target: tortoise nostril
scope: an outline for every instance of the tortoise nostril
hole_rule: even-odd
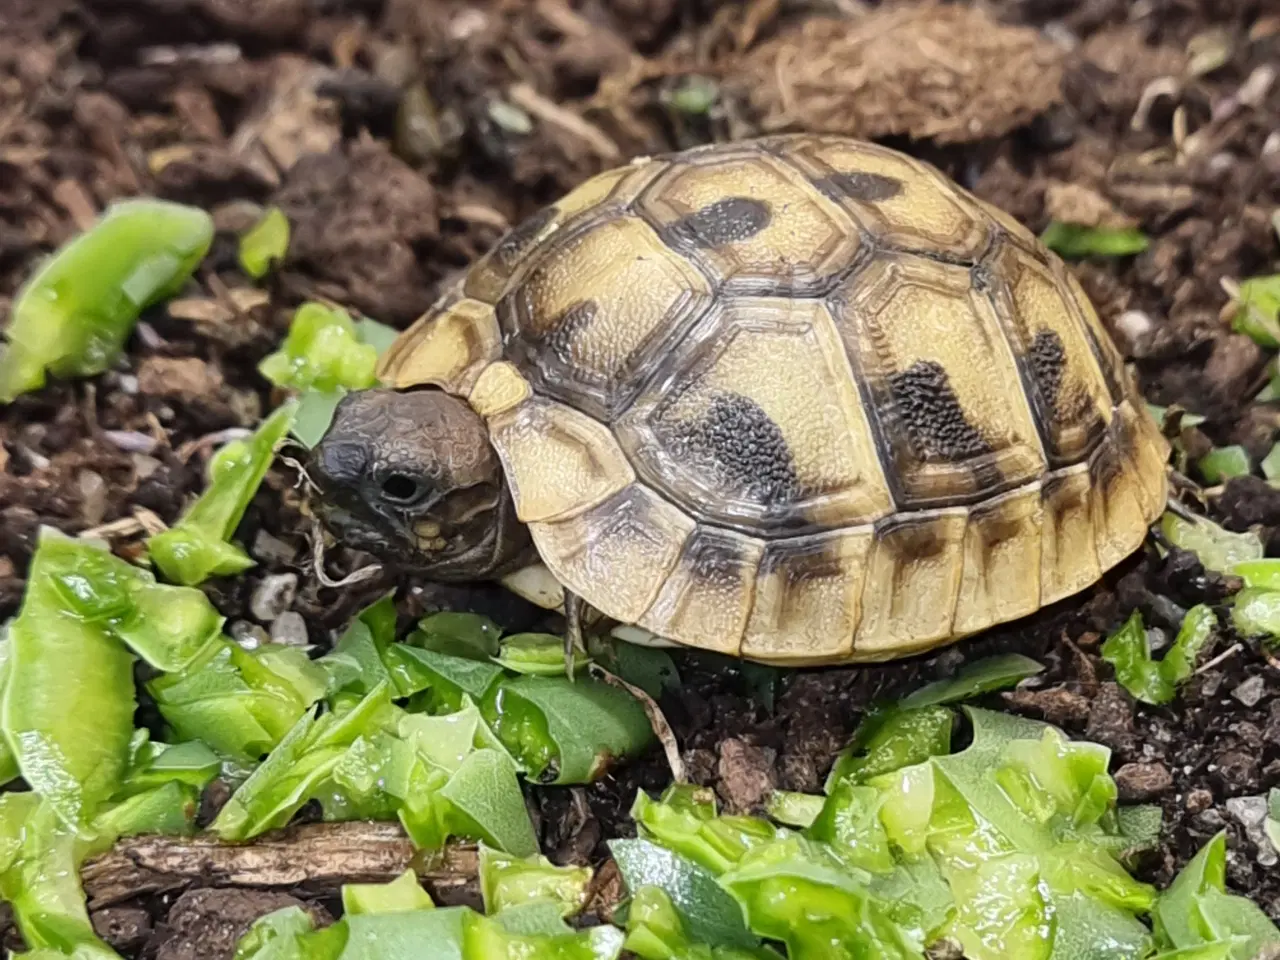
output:
[[[408,503],[415,499],[419,492],[419,484],[414,479],[403,474],[395,473],[384,478],[381,486],[382,492],[386,499],[400,503]]]

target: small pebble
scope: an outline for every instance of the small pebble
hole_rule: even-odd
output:
[[[77,480],[81,501],[80,506],[81,519],[90,527],[96,527],[102,522],[107,506],[107,483],[100,474],[90,470],[82,470],[78,473]]]
[[[1262,676],[1254,675],[1241,683],[1230,692],[1232,696],[1247,707],[1253,707],[1260,701],[1265,691],[1265,682]]]
[[[250,600],[250,611],[256,620],[266,623],[275,621],[290,608],[297,594],[298,580],[297,575],[292,573],[270,575],[264,578],[254,590]]]
[[[264,529],[259,529],[252,544],[251,552],[255,558],[264,563],[281,565],[293,562],[297,552],[295,547],[276,537]]]
[[[1174,780],[1168,769],[1161,763],[1128,763],[1119,768],[1114,776],[1120,799],[1127,801],[1146,801],[1158,796],[1171,788]]]
[[[302,647],[308,645],[308,634],[305,621],[301,615],[295,612],[290,611],[283,613],[270,624],[270,639],[276,643]]]
[[[1280,861],[1280,856],[1266,833],[1265,824],[1268,813],[1267,797],[1262,795],[1252,796],[1234,797],[1227,800],[1225,805],[1228,813],[1242,825],[1248,838],[1258,848],[1257,859],[1259,864],[1265,867],[1273,866]]]
[[[147,456],[140,454],[134,454],[131,459],[136,477],[139,482],[147,479],[153,475],[162,465],[160,461],[153,457]]]
[[[262,627],[249,621],[243,620],[236,620],[229,625],[228,632],[238,645],[247,650],[253,650],[270,641],[270,637]]]
[[[1188,812],[1194,814],[1199,813],[1209,808],[1213,802],[1213,796],[1211,791],[1203,788],[1197,788],[1190,791],[1187,795],[1185,802],[1185,806]]]
[[[137,431],[118,430],[103,430],[104,438],[121,450],[130,453],[151,454],[159,444],[154,436]]]

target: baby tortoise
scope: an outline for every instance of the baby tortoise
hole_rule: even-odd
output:
[[[673,642],[764,662],[805,665],[887,660],[937,647],[1077,593],[1137,549],[1166,504],[1168,447],[1085,294],[1061,261],[1013,218],[958,187],[925,163],[875,145],[831,136],[785,135],[646,158],[595,177],[515,228],[387,352],[379,370],[384,387],[347,395],[310,464],[326,524],[341,540],[437,580],[501,579],[527,594],[533,572],[549,570],[558,586],[539,598],[576,616],[579,599],[609,618]]]

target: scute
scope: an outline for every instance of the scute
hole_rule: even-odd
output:
[[[603,613],[676,642],[762,661],[797,665],[885,660],[928,649],[1021,616],[1084,589],[1135,550],[1165,506],[1167,446],[1088,297],[1066,266],[1015,219],[958,187],[929,165],[884,147],[806,133],[703,148],[640,161],[594,178],[517,228],[470,272],[460,289],[404,335],[388,368],[401,388],[427,382],[467,397],[488,422],[517,504],[544,562],[562,583]]]

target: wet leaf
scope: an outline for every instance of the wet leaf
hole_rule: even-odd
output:
[[[401,913],[409,911],[434,909],[435,905],[429,894],[422,888],[414,871],[410,868],[389,883],[344,884],[341,894],[344,915]]]
[[[265,276],[274,266],[283,261],[287,252],[290,236],[290,224],[284,213],[278,207],[270,207],[258,222],[240,237],[238,252],[239,263],[246,274],[255,279]]]
[[[516,907],[538,902],[551,904],[558,918],[571,916],[579,912],[585,904],[593,872],[590,867],[558,866],[540,855],[516,858],[483,846],[480,850],[479,869],[480,886],[486,913],[494,914]]]
[[[362,389],[374,386],[378,352],[374,346],[360,342],[355,324],[344,310],[309,301],[297,308],[286,337],[279,349],[262,360],[258,368],[263,377],[275,385],[298,390],[314,390],[329,393],[343,389]]]
[[[1028,657],[1013,652],[986,658],[964,665],[954,677],[925,685],[900,701],[900,706],[906,709],[954,703],[1015,685],[1020,681],[1043,671],[1043,665]]]
[[[1170,702],[1176,694],[1175,686],[1151,655],[1148,638],[1140,612],[1135,611],[1123,625],[1102,644],[1101,651],[1102,658],[1114,667],[1117,681],[1135,698],[1147,703],[1162,704]]]
[[[1222,943],[1229,945],[1228,956],[1235,960],[1252,960],[1264,946],[1280,945],[1280,932],[1256,904],[1245,898],[1227,893],[1225,883],[1226,833],[1220,832],[1207,842],[1158,899],[1151,914],[1160,947],[1186,949]]]
[[[1261,346],[1272,348],[1280,347],[1280,274],[1245,279],[1240,284],[1236,298],[1237,308],[1233,321],[1233,329],[1249,336]]]
[[[206,254],[214,237],[211,217],[199,208],[151,199],[134,199],[113,203],[95,225],[58,250],[18,292],[6,330],[7,346],[0,347],[0,403],[9,403],[19,395],[43,387],[49,374],[59,378],[88,377],[105,371],[116,361],[142,310],[179,292]]]
[[[774,790],[766,804],[766,811],[770,818],[777,822],[788,826],[804,828],[809,827],[821,812],[826,801],[825,796],[796,792]]]
[[[1262,558],[1264,550],[1262,542],[1254,532],[1236,533],[1229,531],[1205,518],[1199,518],[1194,521],[1184,519],[1170,512],[1166,512],[1161,519],[1161,530],[1171,543],[1180,548],[1195,553],[1206,569],[1226,573],[1236,564],[1242,561]]]
[[[1242,446],[1233,445],[1215,449],[1198,460],[1197,467],[1207,483],[1211,485],[1219,485],[1232,477],[1248,475],[1252,468],[1248,453]]]
[[[1134,255],[1147,249],[1150,240],[1137,228],[1090,227],[1053,220],[1039,238],[1049,249],[1069,259],[1076,259],[1094,256],[1105,257],[1116,257]]]
[[[1280,637],[1280,591],[1257,587],[1246,587],[1232,597],[1231,613],[1233,626],[1240,634],[1247,636]]]
[[[627,692],[591,678],[581,676],[572,681],[562,675],[554,677],[517,676],[503,681],[482,708],[494,731],[509,750],[525,764],[532,777],[559,784],[591,782],[614,763],[636,755],[653,743],[653,733],[643,706]]]
[[[694,863],[647,840],[610,840],[609,848],[629,890],[634,893],[644,887],[655,887],[664,892],[679,914],[692,940],[709,944],[753,948],[760,942],[747,928],[742,909],[737,901],[717,883],[714,876]]]
[[[256,564],[242,549],[229,541],[272,463],[276,450],[291,427],[297,404],[289,403],[279,408],[260,425],[250,437],[227,444],[210,459],[208,486],[196,502],[184,512],[176,525],[148,539],[148,551],[152,561],[170,581],[191,587],[212,576],[225,576],[243,572]]]

